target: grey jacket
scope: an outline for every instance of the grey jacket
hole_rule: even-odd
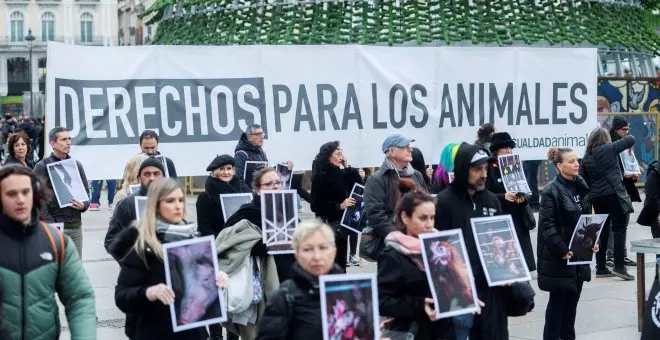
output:
[[[395,209],[399,178],[397,171],[390,166],[386,160],[377,172],[368,177],[365,186],[363,199],[364,201],[368,226],[372,227],[376,234],[384,239],[394,228],[393,218]],[[418,187],[428,191],[422,174],[414,169],[412,178]]]
[[[44,209],[40,212],[43,220],[49,223],[56,223],[81,222],[81,213],[85,212],[89,207],[90,202],[88,201],[84,202],[84,209],[79,211],[71,207],[60,208],[57,199],[53,194],[52,198]],[[47,181],[49,189],[52,190],[52,184],[45,165],[63,160],[52,154],[49,156],[44,158],[35,165],[33,171],[38,177],[45,178]],[[89,193],[89,186],[82,164],[78,161],[76,161],[79,172],[86,192]],[[71,157],[68,155],[67,159]]]

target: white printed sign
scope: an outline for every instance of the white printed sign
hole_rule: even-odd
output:
[[[339,46],[158,46],[90,47],[48,43],[46,131],[58,125],[71,129],[72,156],[82,162],[89,179],[121,178],[125,162],[135,151],[140,133],[150,128],[160,135],[159,150],[173,159],[181,176],[206,175],[205,166],[219,153],[232,154],[242,132],[251,123],[261,124],[265,133],[264,149],[269,159],[292,160],[297,170],[309,170],[320,145],[331,140],[339,140],[345,147],[345,154],[355,167],[379,166],[383,161],[382,142],[388,135],[399,133],[414,139],[429,163],[437,163],[440,151],[448,142],[475,141],[478,125],[492,121],[499,131],[507,131],[514,137],[521,159],[543,159],[550,146],[567,146],[583,154],[588,132],[596,127],[597,49],[584,48],[398,47],[347,45]],[[116,161],[108,162],[107,154],[117,155]]]

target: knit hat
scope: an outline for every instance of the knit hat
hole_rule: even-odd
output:
[[[234,158],[229,155],[225,154],[223,155],[216,156],[206,169],[206,171],[210,171],[211,172],[220,167],[230,164],[233,166],[235,165],[235,161]]]
[[[619,116],[618,115],[614,117],[612,121],[612,128],[613,130],[617,130],[625,127],[629,125],[629,124],[625,117]]]
[[[138,176],[140,176],[143,169],[147,167],[155,167],[159,169],[165,175],[165,171],[163,163],[160,160],[153,157],[149,157],[144,160],[139,167]]]

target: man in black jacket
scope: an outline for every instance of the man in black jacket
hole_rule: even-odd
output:
[[[164,177],[164,168],[162,162],[152,157],[144,160],[140,166],[138,173],[138,177],[140,181],[140,187],[139,191],[128,196],[119,202],[113,215],[110,221],[109,228],[105,237],[104,245],[109,254],[116,260],[123,258],[132,245],[120,244],[115,242],[118,234],[123,230],[129,227],[136,220],[135,201],[135,196],[146,196],[148,188],[151,182],[157,179]]]
[[[81,216],[89,207],[90,201],[81,202],[76,200],[71,200],[71,206],[60,208],[57,198],[53,197],[47,205],[41,212],[41,216],[44,221],[50,223],[64,223],[64,231],[74,242],[79,253],[80,260],[82,258],[83,237]],[[68,129],[61,127],[55,127],[49,131],[48,136],[53,153],[49,156],[36,163],[33,170],[36,175],[47,180],[49,189],[53,190],[54,180],[56,186],[64,187],[62,180],[57,174],[58,170],[52,169],[57,173],[51,178],[48,173],[46,165],[72,158],[69,156],[71,149],[71,137]],[[85,191],[89,192],[88,182],[85,172],[81,163],[76,161],[77,166]],[[62,168],[62,174],[66,174],[66,171]],[[66,193],[67,189],[62,190]]]
[[[140,136],[139,141],[142,152],[143,153],[150,156],[157,156],[161,155],[158,150],[159,138],[157,134],[152,130],[144,130]],[[177,174],[175,166],[172,160],[167,157],[163,156],[167,164],[167,170],[163,173],[168,175],[168,177],[176,179],[177,178]]]
[[[619,159],[624,186],[632,202],[641,202],[641,198],[635,184],[640,178],[640,174],[625,174],[623,164],[621,159]],[[628,121],[623,116],[615,116],[612,121],[612,126],[610,130],[610,135],[613,143],[614,142],[628,135],[630,130]],[[608,245],[606,255],[606,264],[610,267],[614,267],[613,254],[613,237],[608,238]],[[624,262],[626,266],[635,266],[638,264],[627,256],[627,247],[624,247]],[[628,150],[635,151],[632,148]],[[627,228],[625,234],[627,234]]]
[[[454,161],[454,181],[445,189],[437,195],[437,200],[435,222],[435,228],[441,231],[460,228],[464,238],[472,269],[479,298],[486,304],[479,315],[474,317],[474,321],[470,334],[470,339],[508,340],[508,325],[504,294],[507,287],[489,287],[481,265],[476,243],[472,232],[470,219],[478,217],[501,215],[502,210],[496,195],[486,190],[486,184],[489,154],[484,148],[462,142],[458,149]]]

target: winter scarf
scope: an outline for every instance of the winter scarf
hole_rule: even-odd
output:
[[[384,164],[387,169],[391,169],[396,171],[399,177],[412,177],[414,174],[414,169],[410,163],[408,163],[401,169],[397,168],[390,158],[386,157],[385,160]]]
[[[174,225],[165,223],[160,220],[157,220],[156,227],[156,232],[160,237],[163,243],[166,243],[190,239],[196,236],[197,232],[197,226],[195,223],[187,224],[183,221],[179,224]]]
[[[394,249],[400,253],[408,257],[417,265],[420,270],[425,271],[425,268],[422,256],[421,249],[421,242],[419,238],[410,236],[398,231],[393,232],[389,233],[385,240],[386,246],[390,247]]]

